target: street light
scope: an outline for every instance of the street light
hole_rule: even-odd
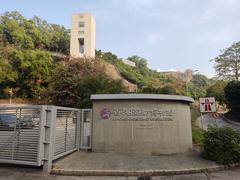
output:
[[[12,87],[9,91],[9,104],[12,104],[12,98],[13,94],[13,90]]]

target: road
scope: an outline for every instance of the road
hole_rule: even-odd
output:
[[[105,176],[97,177],[91,176],[93,177],[73,176],[58,176],[46,174],[42,173],[40,169],[28,168],[3,167],[2,168],[0,164],[0,180],[19,180],[17,179],[26,180],[33,180],[31,179],[38,180],[136,180],[139,178],[137,177],[113,177]],[[218,172],[216,173],[210,173],[204,174],[206,173],[192,174],[186,175],[162,176],[152,177],[152,179],[151,180],[239,180],[240,178],[240,168],[236,168],[231,170]],[[150,180],[151,179],[144,179],[146,180]]]
[[[211,113],[207,114],[206,114],[201,117],[203,118],[199,117],[196,121],[196,124],[201,128],[205,130],[207,130],[208,126],[211,125],[217,125],[218,127],[222,127],[226,126],[236,130],[239,131],[240,131],[240,126],[237,126],[229,123],[224,120],[221,116],[217,119],[214,119]]]

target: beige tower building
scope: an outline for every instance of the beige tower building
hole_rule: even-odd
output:
[[[93,16],[89,13],[80,13],[72,15],[71,34],[70,50],[70,54],[71,56],[76,58],[81,57],[94,58],[95,56],[95,44],[96,38],[95,31],[95,20]]]

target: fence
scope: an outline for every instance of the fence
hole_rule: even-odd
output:
[[[39,143],[40,139],[40,135],[41,111],[39,107],[35,106],[36,107],[21,107],[17,108],[11,107],[1,108],[0,111],[0,162],[11,162],[19,164],[35,165],[38,166],[41,164],[39,157],[40,152],[39,149],[40,145]]]
[[[91,110],[84,110],[71,108],[52,106],[36,106],[19,105],[17,106],[0,106],[0,162],[3,163],[20,164],[38,166],[43,166],[45,171],[50,171],[52,166],[52,161],[68,154],[82,147],[85,148],[90,148],[90,134],[83,133],[91,130],[90,123],[88,126],[88,130],[84,129],[84,123],[90,122]],[[87,136],[88,139],[87,146],[85,141]],[[88,118],[85,118],[86,111]],[[84,119],[89,119],[86,121],[82,120]]]

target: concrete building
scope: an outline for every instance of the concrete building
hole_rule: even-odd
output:
[[[93,16],[89,13],[78,13],[72,15],[71,34],[70,51],[70,55],[73,57],[77,58],[81,57],[94,58],[95,56],[95,43],[96,39],[95,20]]]
[[[122,62],[127,65],[132,67],[136,67],[136,63],[132,61],[126,59],[122,59]]]

